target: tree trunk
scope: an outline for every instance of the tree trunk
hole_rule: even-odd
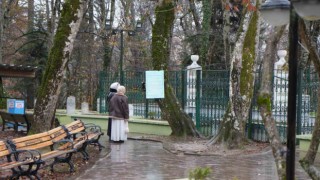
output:
[[[34,120],[31,124],[30,134],[49,130],[54,119],[54,114],[59,96],[63,78],[66,72],[66,68],[68,61],[73,49],[73,45],[83,17],[89,1],[85,0],[67,0],[64,4],[60,20],[59,21],[57,31],[54,40],[53,46],[50,51],[46,67],[40,88],[37,95],[37,99],[36,106],[34,112]]]
[[[27,36],[28,42],[32,42],[35,41],[35,35],[33,35],[34,23],[34,0],[28,0],[28,22],[27,26],[28,30],[28,34]],[[27,81],[26,79],[27,89],[26,87],[27,97],[27,101],[26,108],[29,109],[33,109],[34,107],[34,98],[35,92],[34,79],[28,79]],[[29,56],[33,58],[27,59],[27,65],[31,65],[32,63],[33,62],[29,62],[35,57],[32,57],[32,55]],[[33,46],[32,44],[31,46]]]
[[[223,30],[222,37],[223,35],[223,40],[224,46],[223,44],[224,50],[224,57],[225,61],[229,64],[231,58],[230,57],[231,52],[230,47],[231,46],[230,43],[229,39],[230,33],[230,25],[229,27],[230,21],[230,16],[227,10],[224,10],[223,13]]]
[[[102,37],[106,37],[102,40],[104,54],[103,59],[103,69],[106,73],[107,72],[109,67],[110,67],[112,57],[111,57],[113,53],[112,54],[113,49],[109,43],[110,39],[110,35],[108,34],[107,33],[108,30],[106,28],[106,21],[108,12],[105,6],[105,4],[103,0],[101,0],[100,4],[101,12],[101,31],[100,33]],[[111,27],[112,25],[114,20],[115,8],[115,0],[113,0],[111,1],[110,10],[110,15]]]
[[[224,41],[223,36],[220,35],[221,32],[223,32],[223,26],[221,21],[223,13],[222,9],[222,5],[221,1],[214,1],[212,4],[211,22],[210,24],[211,28],[210,27],[209,41],[208,50],[207,54],[206,69],[212,69],[216,70],[221,69],[227,69],[225,68],[230,66],[226,63],[225,54]]]
[[[4,28],[3,30],[4,20],[4,2],[2,1],[0,1],[0,64],[3,63],[3,59],[2,61],[3,57],[3,32]],[[1,82],[1,86],[2,88],[2,84]],[[0,95],[2,95],[1,93]]]
[[[162,70],[167,70],[170,51],[171,40],[173,27],[175,16],[174,8],[174,4],[173,0],[165,0],[160,2],[155,10],[156,14],[156,18],[155,23],[152,30],[152,54],[153,66],[155,70]],[[162,117],[167,120],[172,130],[172,135],[179,136],[191,135],[192,136],[199,136],[199,133],[196,131],[195,126],[191,118],[183,111],[168,82],[168,75],[167,71],[165,71],[165,98],[157,100],[162,113]]]
[[[314,162],[317,154],[320,141],[320,103],[318,103],[317,107],[317,115],[315,123],[309,148],[306,155],[305,156],[300,162],[301,165],[304,169],[309,175],[311,177],[314,179],[320,179],[320,173],[318,169],[314,166]],[[306,46],[309,51],[311,60],[312,61],[317,72],[319,77],[320,77],[320,58],[315,47],[312,43],[312,41],[307,31],[306,26],[303,21],[300,18],[299,23],[299,34],[301,38],[302,43]],[[320,101],[320,92],[318,92],[318,102]]]
[[[247,139],[245,135],[245,129],[250,109],[254,86],[254,68],[257,51],[256,45],[258,41],[259,33],[259,16],[257,11],[252,12],[246,11],[243,16],[238,39],[235,45],[231,60],[230,77],[230,97],[227,109],[224,117],[220,125],[220,129],[218,135],[212,138],[208,143],[208,146],[216,142],[223,144],[227,149],[239,148]]]
[[[283,33],[285,26],[279,27],[281,28],[276,28],[276,32],[269,32],[271,35],[271,37],[268,37],[266,50],[264,54],[264,57],[262,61],[262,75],[261,86],[259,91],[258,100],[258,105],[260,109],[260,114],[263,120],[268,136],[277,168],[279,180],[286,176],[285,167],[286,163],[285,150],[286,149],[282,144],[279,136],[278,131],[274,117],[272,115],[272,94],[273,92],[272,87],[273,77],[274,61],[276,58],[275,53],[277,50],[277,45]]]
[[[209,46],[210,42],[209,43],[209,38],[211,30],[212,30],[210,24],[211,26],[212,10],[212,1],[210,0],[203,0],[202,3],[203,3],[202,10],[203,14],[202,29],[201,36],[200,41],[201,39],[200,55],[199,62],[205,70],[209,63],[207,62],[209,62],[207,58]]]
[[[320,113],[317,113],[317,115],[316,120],[314,125],[313,130],[311,141],[307,153],[304,158],[300,160],[300,163],[303,168],[309,175],[313,179],[320,179],[320,172],[317,167],[314,166],[314,162],[318,151],[318,149],[320,142]],[[320,112],[320,103],[317,104],[317,112]],[[319,103],[320,98],[320,92],[318,92],[318,96],[317,96]]]

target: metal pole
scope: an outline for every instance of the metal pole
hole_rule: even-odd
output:
[[[123,34],[124,30],[120,30],[121,37],[120,48],[120,64],[119,62],[120,70],[120,84],[123,85],[124,81],[123,74],[124,76],[123,71],[123,53],[124,55],[123,51],[124,45],[123,38]]]
[[[301,131],[302,113],[305,113],[305,106],[302,106],[302,90],[303,82],[302,75],[303,71],[301,65],[301,63],[298,68],[298,74],[297,95],[298,99],[297,106],[297,120],[296,124],[297,124],[296,134],[299,135],[301,134]],[[304,108],[303,110],[301,109]]]
[[[196,102],[196,127],[199,131],[200,129],[200,110],[201,106],[200,108],[201,102],[200,104],[201,88],[201,70],[196,70],[196,100],[195,98]]]
[[[289,37],[289,73],[288,77],[289,81],[288,90],[288,99],[287,122],[287,149],[286,170],[286,174],[287,180],[295,180],[295,158],[296,124],[296,105],[297,83],[297,73],[298,41],[298,18],[296,13],[294,10],[292,3],[291,2],[290,9],[290,14]]]

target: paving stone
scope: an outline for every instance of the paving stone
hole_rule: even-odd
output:
[[[119,180],[132,179],[160,180],[179,179],[187,178],[190,171],[197,167],[208,167],[212,168],[211,179],[221,179],[230,180],[234,179],[245,180],[273,180],[277,179],[276,169],[273,157],[271,151],[266,152],[250,156],[203,156],[179,154],[173,154],[165,150],[160,142],[129,140],[122,144],[114,143],[107,143],[106,147],[111,149],[110,153],[106,156],[103,156],[89,169],[76,178],[77,180],[106,179],[115,179]],[[296,178],[305,180],[310,179],[297,163]]]

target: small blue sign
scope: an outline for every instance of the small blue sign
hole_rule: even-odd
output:
[[[7,100],[7,107],[8,113],[15,114],[25,114],[25,104],[24,100],[8,99]]]

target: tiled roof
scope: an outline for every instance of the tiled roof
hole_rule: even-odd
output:
[[[4,64],[0,64],[0,77],[14,77],[21,78],[25,77],[29,78],[33,78],[36,76],[36,72],[38,69],[37,67],[27,66],[22,65]]]

